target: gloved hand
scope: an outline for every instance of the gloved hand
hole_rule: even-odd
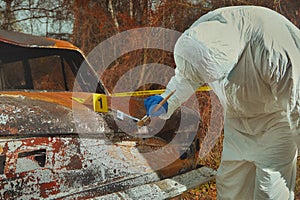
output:
[[[152,112],[153,110],[163,99],[164,98],[159,95],[154,95],[149,97],[144,100],[144,105],[146,109],[147,113],[148,116],[155,117],[163,114],[167,112],[168,110],[168,104],[166,101],[163,105],[159,110],[153,113]]]

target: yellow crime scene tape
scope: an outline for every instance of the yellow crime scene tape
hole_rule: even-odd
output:
[[[110,96],[114,97],[118,97],[135,96],[139,96],[156,95],[161,94],[166,91],[164,90],[166,89],[162,89],[158,90],[151,90],[141,91],[127,92],[119,93],[115,93]],[[212,89],[208,86],[201,86],[203,87],[199,87],[196,91],[200,92],[207,91],[211,91]]]
[[[103,94],[99,94],[93,93],[88,98],[84,99],[82,98],[72,97],[72,99],[80,103],[85,104],[92,104],[95,112],[108,112],[108,106],[107,95]],[[161,89],[159,90],[153,90],[139,91],[129,92],[115,93],[110,95],[109,97],[120,97],[139,96],[158,95],[163,93],[165,90],[166,89]],[[212,89],[208,86],[203,86],[199,88],[195,91],[200,92],[211,91]]]

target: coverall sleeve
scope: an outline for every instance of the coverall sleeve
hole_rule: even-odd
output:
[[[160,117],[161,118],[166,119],[170,118],[174,111],[183,103],[191,97],[193,93],[197,90],[200,85],[203,85],[199,82],[194,82],[184,77],[184,75],[177,69],[175,69],[175,76],[172,77],[168,84],[166,88],[166,90],[161,96],[164,98],[173,91],[175,90],[176,91],[171,97],[168,101],[168,112]]]

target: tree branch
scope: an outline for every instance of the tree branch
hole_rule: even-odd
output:
[[[62,9],[60,6],[58,6],[51,9],[43,8],[35,8],[37,7],[31,8],[24,8],[24,7],[11,10],[11,12],[27,11],[37,11],[50,12],[54,12],[54,11]]]

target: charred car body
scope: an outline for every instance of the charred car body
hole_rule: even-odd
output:
[[[199,137],[197,133],[199,126],[199,118],[194,117],[198,123],[193,123],[190,119],[197,115],[184,110],[177,111],[171,119],[166,122],[156,135],[137,137],[133,134],[143,134],[132,119],[125,117],[131,115],[139,117],[144,114],[139,111],[143,110],[142,102],[144,97],[119,97],[107,96],[108,105],[114,100],[114,108],[105,113],[96,113],[91,106],[75,101],[73,97],[86,99],[93,93],[101,93],[105,95],[105,90],[92,68],[84,76],[80,76],[79,71],[80,66],[85,59],[80,50],[68,42],[0,30],[0,37],[0,133],[0,199],[87,199],[91,198],[106,199],[163,199],[176,196],[188,189],[208,181],[214,177],[215,172],[209,168],[197,166],[197,161],[199,150]],[[131,103],[130,113],[120,120],[117,116],[122,110],[122,103],[125,98],[129,98]],[[177,126],[183,118],[188,118],[190,122],[181,128]],[[97,83],[97,91],[92,91],[90,83]],[[73,93],[74,82],[78,82],[77,87],[78,94]],[[166,162],[171,155],[177,159]],[[181,136],[172,143],[176,134]],[[119,128],[125,126],[126,131]],[[187,137],[190,142],[186,143]],[[190,134],[195,130],[195,134]]]

